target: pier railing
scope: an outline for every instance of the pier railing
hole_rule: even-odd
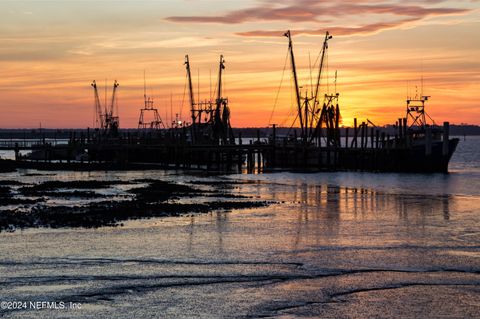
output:
[[[29,150],[47,145],[51,146],[64,145],[68,143],[68,140],[62,139],[46,139],[41,138],[37,139],[0,139],[0,150],[13,150],[17,149],[24,150]]]

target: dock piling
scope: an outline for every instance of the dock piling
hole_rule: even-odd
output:
[[[425,131],[425,155],[429,156],[430,154],[431,156],[432,148],[432,133],[431,128],[432,127],[428,126]]]
[[[352,142],[353,144],[353,141],[356,149],[358,146],[357,141],[358,131],[357,124],[357,120],[358,119],[354,118],[354,139]]]
[[[347,126],[345,129],[345,148],[348,148],[349,132],[349,128]]]
[[[442,155],[444,156],[448,156],[449,152],[449,122],[444,122],[443,125],[443,136],[442,151]]]

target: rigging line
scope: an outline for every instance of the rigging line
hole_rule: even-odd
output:
[[[430,120],[432,121],[433,125],[437,125],[433,119],[431,118],[429,114],[425,112],[425,113]]]
[[[282,121],[280,125],[278,126],[283,127],[284,127],[287,122],[288,121],[292,118],[294,113],[299,111],[294,106],[293,96],[291,90],[290,92],[290,106],[289,111]],[[291,77],[291,86],[293,86],[293,80]],[[295,123],[296,119],[296,117],[294,120]]]
[[[276,95],[274,103],[271,114],[270,115],[269,120],[267,124],[270,125],[273,117],[278,100],[284,77],[288,60],[289,52],[287,49],[287,53],[285,58],[284,65],[282,73],[281,79]]]
[[[327,49],[325,53],[326,67],[326,74],[327,90],[327,94],[330,94],[329,81],[329,56],[328,51]]]
[[[289,89],[290,95],[290,113],[286,116],[289,117],[290,117],[290,114],[293,114],[294,104],[293,89],[294,83],[293,74],[290,74],[290,91]],[[286,123],[286,120],[285,121]]]
[[[312,70],[311,59],[310,50],[309,53],[309,65],[310,81],[310,90],[313,91],[313,87]],[[308,97],[308,92],[307,95]],[[313,95],[313,92],[312,93]]]
[[[215,106],[217,102],[216,100],[218,84],[218,81],[219,79],[217,74],[217,78],[215,82],[213,95],[211,100],[208,102],[214,102]]]
[[[284,126],[290,117],[293,115],[294,111],[293,106],[292,106],[288,114],[287,115],[279,125],[280,127],[284,127]]]
[[[296,122],[299,115],[298,112],[292,124],[289,128],[287,132],[287,136],[289,135],[295,123]]]
[[[187,79],[188,75],[185,75],[185,81],[182,100],[180,111],[180,118],[181,120],[182,116],[184,106],[185,98],[187,83]]]
[[[227,74],[226,73],[226,69],[223,69],[222,81],[221,85],[222,83],[223,95],[220,97],[226,97],[227,95],[226,78]]]
[[[320,88],[324,87],[321,85],[322,79],[327,81],[326,82],[327,86],[326,94],[330,94],[329,85],[329,67],[328,54],[328,50],[325,50],[325,56],[324,54],[325,63],[326,75],[322,71],[321,75],[319,83],[318,83]],[[312,107],[312,114],[314,115],[318,112],[320,112],[321,107],[322,107],[317,95],[314,99]],[[310,127],[313,128],[313,125],[317,126],[318,125],[318,121],[322,121],[321,120],[320,116],[318,117],[317,122],[315,125],[314,116],[313,117],[312,115],[310,123]],[[322,49],[318,55],[314,65],[314,68],[319,61],[322,53]]]
[[[324,52],[325,66],[319,71],[322,71],[324,67],[326,70],[326,75],[322,72],[321,72],[320,77],[318,82],[318,86],[320,89],[319,94],[323,88],[323,85],[321,85],[322,81],[326,79],[327,83],[327,89],[325,93],[329,95],[329,87],[328,76],[329,72],[328,65],[329,65],[328,58],[328,50],[324,50]],[[314,115],[318,112],[320,112],[323,107],[323,103],[321,103],[319,99],[319,95],[315,95],[313,98],[312,113]],[[315,123],[314,118],[314,116],[311,117],[310,126],[313,130],[314,123],[316,127],[317,125],[318,127],[318,122],[320,122],[320,128],[321,126],[321,116],[320,114],[317,120],[317,123]],[[315,65],[319,62],[323,49],[319,52],[319,54],[316,61],[315,60]]]
[[[215,99],[216,100],[217,91],[218,83],[218,78],[215,83],[213,96]]]
[[[315,60],[313,65],[312,67],[314,70],[317,66],[317,62],[318,64],[321,55],[321,51],[320,49],[318,56],[317,54],[316,60]]]
[[[323,50],[320,50],[312,67],[312,69],[316,69],[317,65],[321,57],[322,51]],[[313,106],[314,111],[315,113],[318,107],[319,107],[320,103],[318,100],[319,99],[314,99]],[[321,80],[319,83],[319,87],[320,85]],[[312,88],[313,90],[313,86],[312,84]]]
[[[290,78],[290,110],[289,114],[285,117],[284,121],[283,121],[281,126],[282,126],[290,119],[291,115],[293,115],[295,111],[296,113],[296,115],[288,131],[287,130],[287,135],[290,133],[291,129],[295,124],[298,118],[299,114],[294,105],[294,98],[292,93],[293,91],[293,81],[294,83],[293,75],[291,75]]]
[[[285,124],[292,119],[293,115],[296,110],[296,107],[295,109],[292,103],[288,112],[288,114],[287,112],[285,116],[284,114],[283,120],[280,122],[279,127],[284,127],[288,126]]]

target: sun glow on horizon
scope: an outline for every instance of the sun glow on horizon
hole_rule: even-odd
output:
[[[330,43],[328,59],[329,90],[333,91],[335,70],[338,75],[337,81],[343,125],[350,126],[353,118],[368,119],[379,125],[392,123],[404,114],[406,94],[419,94],[423,77],[423,93],[432,96],[427,112],[439,122],[480,124],[479,94],[480,90],[480,25],[478,1],[445,1],[433,4],[429,1],[421,1],[415,4],[396,1],[365,1],[359,4],[341,0],[335,8],[326,4],[313,4],[307,0],[283,1],[279,4],[259,0],[236,3],[217,1],[180,1],[140,2],[136,1],[100,2],[94,12],[82,1],[57,2],[39,1],[1,3],[0,36],[3,45],[0,50],[0,111],[0,128],[29,128],[38,126],[54,128],[92,127],[94,114],[92,80],[98,80],[102,97],[105,77],[111,93],[110,83],[116,79],[120,84],[118,93],[120,122],[121,127],[136,127],[143,100],[143,71],[147,72],[147,93],[152,96],[164,122],[170,123],[177,113],[188,121],[189,111],[185,82],[184,55],[190,54],[195,98],[209,99],[214,91],[218,69],[218,55],[223,54],[226,60],[224,96],[228,96],[232,113],[232,125],[236,127],[264,127],[273,123],[288,126],[293,122],[295,109],[292,96],[290,63],[284,68],[288,43],[280,31],[292,30],[299,79],[303,92],[310,86],[310,72],[316,77],[315,61],[320,51],[324,33],[328,28],[334,37]],[[331,17],[334,13],[350,24],[339,26]],[[327,90],[325,77],[321,84],[322,93]]]

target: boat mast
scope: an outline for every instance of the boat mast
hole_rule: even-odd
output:
[[[189,61],[189,57],[187,54],[185,57],[185,62],[187,73],[189,89],[189,93],[191,110],[192,123],[195,123],[196,115],[195,117],[194,111],[195,113],[194,104],[195,106],[193,89],[191,74],[190,66]]]
[[[185,61],[184,63],[186,66],[187,75],[189,88],[189,93],[190,101],[191,113],[192,125],[191,123],[192,131],[192,141],[196,140],[195,139],[196,129],[195,131],[196,121],[195,106],[193,88],[189,60],[189,56],[185,54]],[[199,115],[199,119],[201,117],[200,113]]]
[[[320,61],[318,74],[315,89],[315,93],[313,97],[313,109],[311,113],[316,114],[318,109],[320,106],[320,102],[318,99],[318,95],[320,86],[320,82],[325,60],[325,55],[328,48],[328,40],[332,38],[332,37],[327,30],[324,39]],[[310,130],[309,134],[312,134],[313,128],[313,115],[309,126],[309,130]],[[322,117],[319,118],[320,123],[320,127],[321,125]],[[313,141],[313,136],[311,138]]]
[[[113,116],[115,103],[116,101],[116,92],[117,88],[119,85],[117,81],[115,80],[113,85],[113,89],[112,94],[110,107],[109,111],[109,115],[112,116]]]
[[[319,89],[321,77],[322,72],[324,63],[325,53],[328,48],[328,40],[332,38],[332,37],[327,30],[323,44],[321,57],[317,79],[314,97],[314,101],[316,102],[317,100]]]
[[[99,128],[102,129],[104,128],[103,114],[102,113],[101,107],[101,103],[99,99],[98,89],[97,88],[96,82],[94,79],[93,81],[91,84],[91,85],[94,89],[95,112],[96,116],[96,124],[99,125]]]
[[[217,90],[216,105],[214,113],[213,121],[214,127],[214,137],[216,141],[225,141],[225,125],[224,120],[222,117],[223,113],[221,110],[223,104],[225,100],[222,96],[222,73],[225,68],[223,55],[220,55],[219,65],[218,82]]]
[[[292,69],[294,80],[296,99],[298,110],[298,114],[301,130],[301,135],[303,139],[305,137],[304,126],[302,111],[302,106],[301,99],[298,82],[296,68],[293,50],[293,46],[291,36],[290,30],[289,30],[283,35],[288,38],[289,42],[289,49]]]
[[[221,93],[222,85],[222,72],[225,67],[224,65],[225,61],[222,54],[221,56],[220,54],[219,71],[218,80],[217,97],[216,101],[217,109],[219,109],[221,105],[222,99]]]
[[[114,111],[116,100],[116,92],[119,85],[119,83],[115,79],[113,86],[111,101],[110,107],[109,108],[107,116],[106,114],[107,122],[111,125],[118,125],[118,123],[116,123],[118,120],[118,118],[115,118],[114,115]]]

